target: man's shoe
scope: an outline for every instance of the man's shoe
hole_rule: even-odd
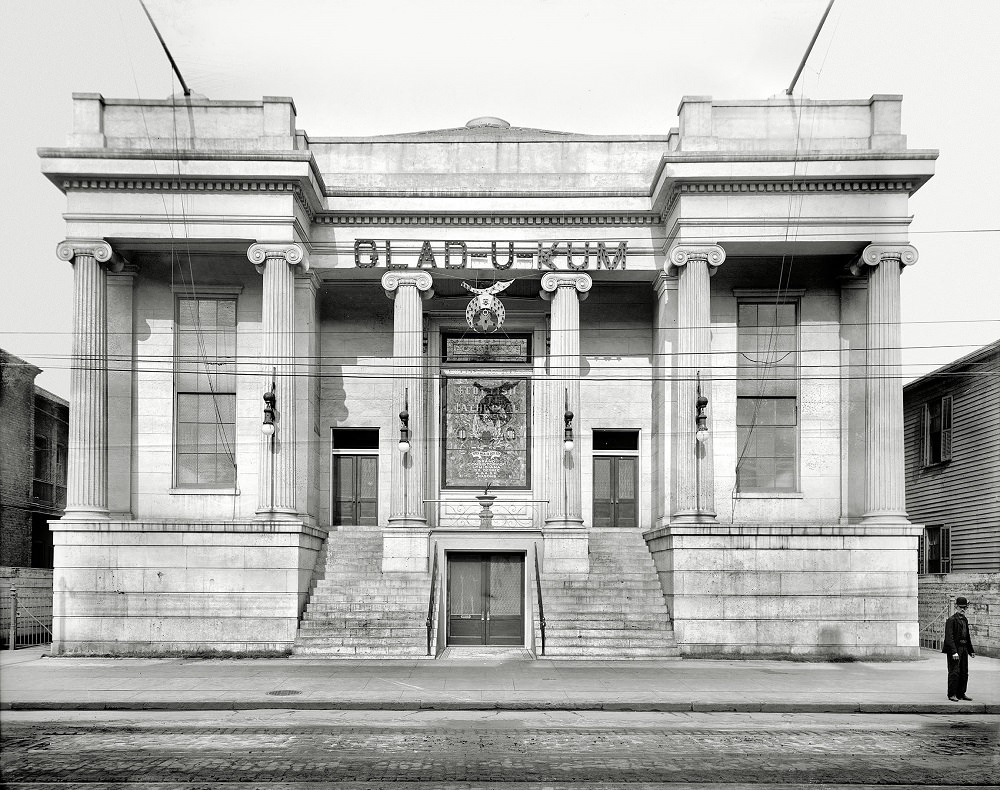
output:
[[[950,696],[948,697],[949,701],[959,701],[959,698],[955,696]]]
[[[964,695],[963,695],[958,698],[960,700],[968,701],[972,701],[972,698]]]

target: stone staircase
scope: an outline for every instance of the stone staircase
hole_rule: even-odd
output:
[[[380,527],[343,526],[329,534],[326,544],[326,561],[324,569],[317,567],[309,600],[302,617],[293,647],[293,656],[343,658],[426,658],[426,619],[430,587],[430,573],[424,572],[382,574],[382,537]]]
[[[587,575],[541,572],[543,603],[546,622],[546,643],[545,658],[594,660],[679,658],[680,655],[653,561],[642,535],[636,530],[591,528],[590,533],[590,570]],[[536,643],[540,645],[537,633],[536,621]]]

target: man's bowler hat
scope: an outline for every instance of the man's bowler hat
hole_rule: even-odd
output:
[[[963,596],[959,596],[956,600],[956,607],[967,607],[968,603],[967,599]]]

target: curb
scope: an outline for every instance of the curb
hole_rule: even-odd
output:
[[[210,701],[169,701],[121,702],[0,702],[0,711],[227,711],[281,709],[289,710],[480,711],[595,711],[618,712],[697,712],[871,714],[924,714],[993,715],[1000,714],[1000,704],[955,705],[951,704],[911,704],[724,702],[687,703],[655,702],[623,702],[587,703],[520,701],[473,702],[428,700],[397,701],[329,700],[324,701],[283,700]]]

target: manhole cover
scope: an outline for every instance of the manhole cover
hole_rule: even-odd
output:
[[[276,696],[289,696],[298,695],[302,693],[301,691],[297,690],[276,690],[267,692],[267,695]]]

